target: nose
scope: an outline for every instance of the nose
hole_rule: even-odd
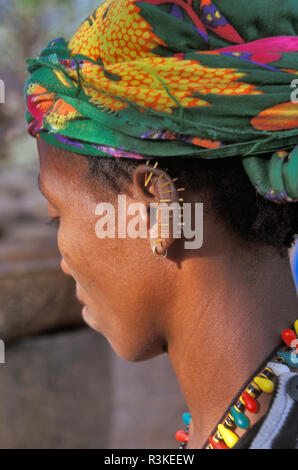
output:
[[[71,275],[71,274],[63,258],[61,260],[60,266],[63,272],[67,275]]]

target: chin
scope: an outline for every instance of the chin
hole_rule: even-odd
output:
[[[104,335],[104,333],[103,329],[97,320],[98,319],[95,318],[99,316],[95,314],[94,313],[88,306],[84,306],[82,309],[82,315],[83,319],[87,325],[97,332]]]
[[[130,335],[129,339],[122,337],[119,339],[111,339],[111,337],[105,336],[114,351],[119,357],[129,362],[139,362],[148,360],[158,356],[159,355],[164,353],[165,349],[159,344],[154,345],[145,342],[141,344],[139,342],[139,335],[136,339],[135,344],[132,340]]]
[[[85,322],[91,328],[105,337],[116,354],[123,359],[130,362],[138,362],[148,360],[166,352],[167,348],[164,343],[159,338],[155,338],[154,340],[146,335],[147,332],[140,333],[137,328],[133,331],[126,331],[123,324],[116,328],[112,329],[106,325],[104,327],[99,320],[99,314],[95,312],[88,307],[84,306],[82,310],[82,315]]]

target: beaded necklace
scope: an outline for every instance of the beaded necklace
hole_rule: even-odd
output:
[[[281,363],[286,365],[291,368],[298,369],[298,318],[294,324],[294,331],[288,328],[282,332],[282,339],[287,348],[282,350],[280,345],[273,359],[265,361],[266,366],[261,366],[261,371],[257,375],[253,374],[252,378],[250,378],[247,385],[238,393],[202,448],[205,449],[231,449],[238,442],[239,438],[235,431],[237,427],[241,429],[248,430],[250,423],[249,418],[244,414],[246,410],[252,413],[257,413],[260,407],[257,399],[263,392],[267,394],[272,394],[275,386],[274,380],[276,376],[273,371],[268,365],[267,362]],[[181,416],[186,428],[178,430],[175,435],[176,440],[180,443],[178,449],[184,449],[189,441],[189,430],[191,418],[191,414],[188,411]]]

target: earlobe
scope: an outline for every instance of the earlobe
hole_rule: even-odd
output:
[[[158,161],[151,167],[148,162],[144,165],[139,165],[135,170],[133,179],[134,183],[134,191],[137,197],[146,205],[148,214],[150,218],[149,231],[150,229],[150,243],[154,257],[160,259],[164,259],[167,255],[168,250],[175,240],[174,236],[175,224],[172,222],[175,221],[177,225],[182,223],[181,203],[183,200],[181,193],[185,188],[176,189],[175,182],[178,178],[172,179],[165,169],[158,168]]]

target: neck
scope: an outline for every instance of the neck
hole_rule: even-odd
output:
[[[256,265],[234,247],[232,252],[222,256],[202,258],[185,261],[178,283],[180,291],[176,297],[177,301],[171,319],[171,325],[168,336],[168,353],[192,417],[189,436],[188,448],[201,448],[220,419],[231,401],[247,380],[281,341],[281,333],[283,329],[290,327],[297,317],[297,298],[288,258],[282,258],[273,251]],[[269,399],[265,397],[256,421],[262,416],[268,407]],[[189,279],[195,280],[190,287]]]

